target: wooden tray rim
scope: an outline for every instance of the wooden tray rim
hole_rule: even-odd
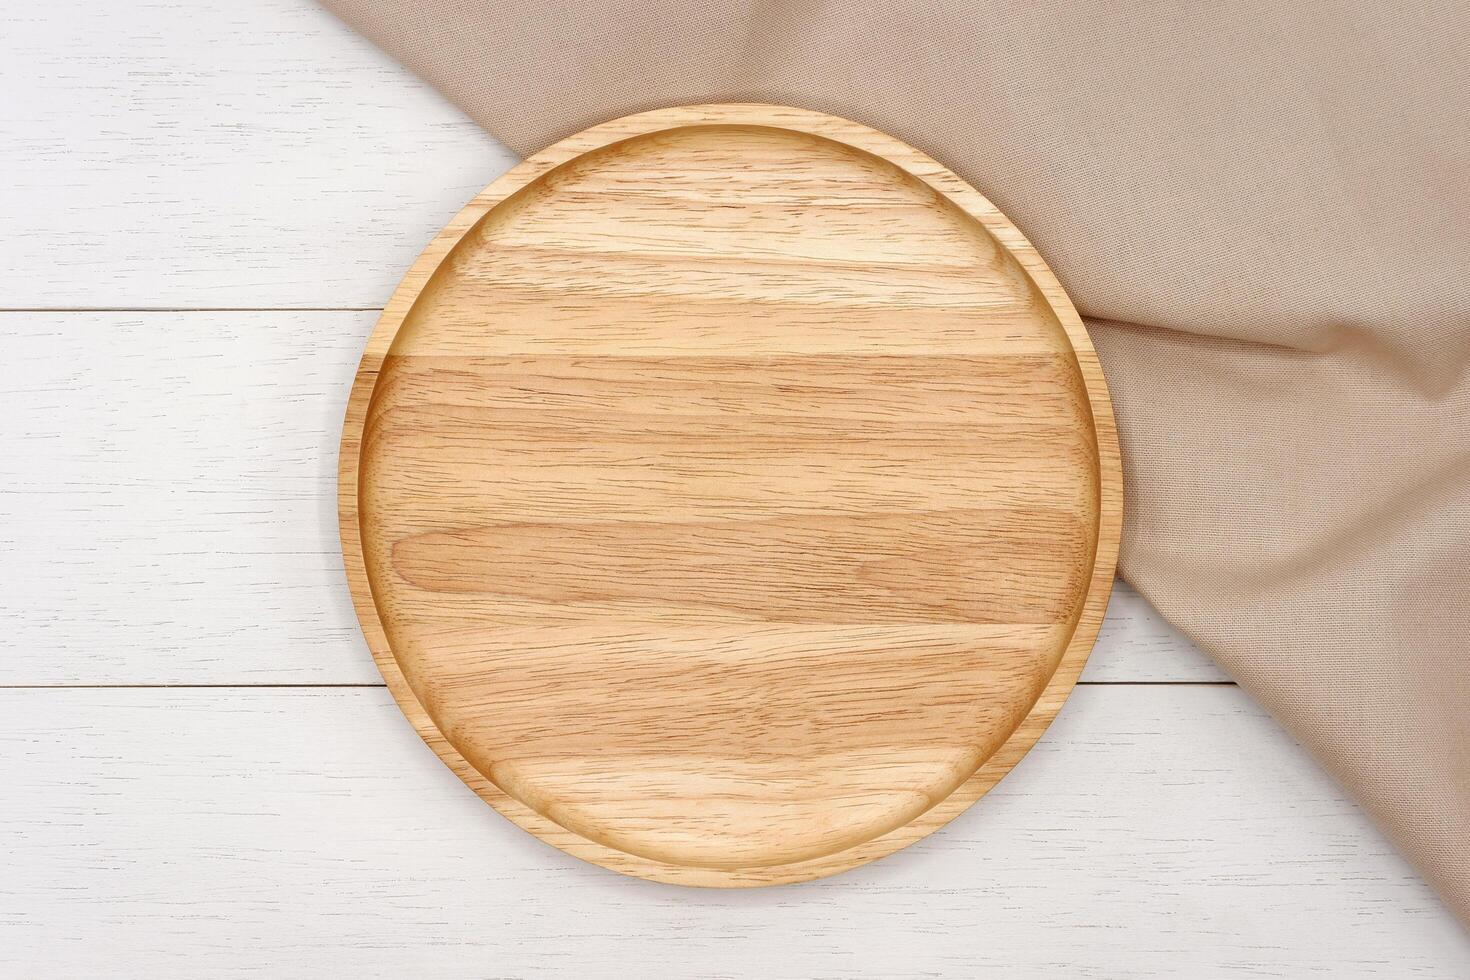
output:
[[[339,529],[347,578],[356,612],[375,662],[397,704],[426,743],[457,776],[501,814],[537,838],[585,861],[628,875],[666,883],[713,887],[746,887],[799,882],[829,876],[886,856],[932,833],[971,806],[1015,766],[1050,724],[1075,684],[1097,637],[1114,579],[1122,519],[1122,476],[1116,426],[1100,362],[1077,312],[1044,260],[1013,224],[981,193],[936,161],[906,143],[858,123],[814,111],[774,105],[732,103],[678,106],[633,114],[590,127],[537,152],[492,182],[461,210],[426,247],[395,290],[369,338],[349,396],[339,454]],[[980,222],[1015,258],[1050,305],[1071,343],[1088,395],[1098,454],[1098,527],[1092,573],[1081,611],[1057,668],[1029,712],[1001,746],[952,792],[909,822],[879,836],[835,853],[787,864],[731,870],[669,864],[608,847],[570,831],[506,793],[462,757],[435,724],[407,682],[391,648],[372,593],[362,545],[358,504],[361,437],[380,369],[399,330],[428,281],[453,248],[498,204],[555,168],[579,156],[627,139],[670,129],[711,125],[756,126],[790,130],[818,136],[882,158],[911,174]]]

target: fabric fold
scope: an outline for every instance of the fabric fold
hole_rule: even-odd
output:
[[[1470,11],[1457,5],[1249,1],[1226,5],[1077,3],[781,2],[326,0],[326,6],[432,83],[510,148],[525,154],[594,123],[635,111],[682,103],[748,101],[790,104],[851,118],[915,144],[978,186],[1036,243],[1086,318],[1107,373],[1123,437],[1126,507],[1121,573],[1267,707],[1357,799],[1467,923],[1470,919],[1470,257]]]

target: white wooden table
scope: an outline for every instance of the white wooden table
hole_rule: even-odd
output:
[[[1470,975],[1468,936],[1364,818],[1271,721],[1131,591],[1121,587],[1085,680],[1040,745],[992,795],[940,833],[891,858],[822,883],[757,891],[691,891],[626,879],[580,863],[531,839],[486,808],[423,747],[381,686],[351,613],[335,536],[336,437],[360,345],[397,278],[443,221],[513,158],[401,69],[304,0],[54,1],[5,5],[0,33],[0,333],[0,608],[7,638],[0,664],[0,976],[828,977],[853,976],[1463,978]]]

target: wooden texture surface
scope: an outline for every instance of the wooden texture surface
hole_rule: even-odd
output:
[[[884,856],[941,826],[995,784],[1044,731],[1079,674],[1107,607],[1122,512],[1116,436],[1099,365],[1074,310],[1033,248],[978,192],[912,148],[857,124],[801,110],[735,104],[659,110],[600,125],[538,153],[494,183],[451,222],[404,279],[368,344],[344,425],[340,486],[344,552],[365,633],[391,689],[430,745],[482,796],[525,829],[591,862],[658,881],[732,887],[810,880]]]
[[[1195,648],[1121,583],[1079,687],[1046,737],[995,791],[941,834],[853,873],[799,887],[736,892],[661,888],[580,864],[498,818],[427,750],[384,690],[332,687],[382,683],[360,637],[340,567],[332,461],[353,369],[376,314],[279,308],[379,309],[426,240],[512,158],[405,72],[308,2],[276,0],[96,4],[59,0],[7,17],[0,57],[0,308],[50,307],[52,312],[0,314],[10,371],[0,385],[0,604],[7,626],[0,705],[0,974],[40,978],[249,976],[604,977],[673,973],[691,977],[977,976],[1068,978],[1463,978],[1470,975],[1470,939],[1339,790]]]
[[[14,374],[0,389],[0,518],[6,546],[0,555],[7,587],[0,591],[0,616],[8,626],[11,647],[0,661],[0,684],[299,684],[381,683],[380,673],[366,654],[343,575],[336,509],[336,456],[349,388],[376,315],[364,312],[240,311],[236,312],[0,312],[0,330]],[[1082,681],[1224,681],[1226,676],[1125,584],[1119,582]]]
[[[1464,980],[1470,945],[1424,886],[1300,752],[1236,687],[1095,685],[1077,688],[1047,736],[985,800],[926,841],[844,875],[796,886],[753,890],[675,889],[610,873],[551,849],[499,817],[433,758],[384,690],[91,690],[0,692],[0,939],[0,974],[9,977],[205,977],[626,978],[632,976],[726,978],[993,977],[1022,980],[1311,980]]]

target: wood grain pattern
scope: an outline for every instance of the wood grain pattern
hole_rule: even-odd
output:
[[[390,687],[426,739],[474,789],[522,827],[579,856],[626,873],[684,884],[743,886],[818,878],[888,854],[942,825],[991,787],[1040,735],[1077,677],[1101,620],[1113,574],[1120,511],[1117,446],[1101,375],[1074,310],[1032,248],[977,192],[914,150],[861,126],[809,112],[762,106],[706,106],[652,112],[598,126],[536,155],[492,185],[449,225],[403,282],[368,345],[343,432],[341,511],[348,572],[367,636]]]

